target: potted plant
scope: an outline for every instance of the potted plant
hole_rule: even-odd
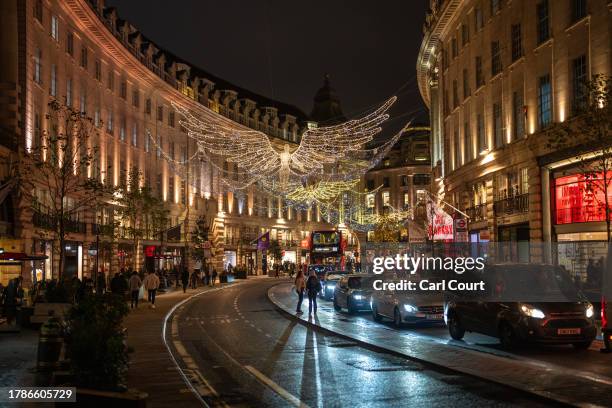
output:
[[[62,282],[55,280],[50,280],[38,286],[36,292],[33,315],[29,318],[32,324],[41,324],[47,321],[51,315],[61,319],[65,319],[66,315],[72,304],[72,298],[70,294],[70,289]]]
[[[96,295],[89,295],[82,299],[70,309],[66,322],[66,354],[70,360],[70,371],[72,375],[72,381],[77,387],[77,402],[85,406],[101,406],[105,404],[117,406],[145,406],[147,394],[127,389],[126,378],[128,367],[128,355],[129,351],[126,342],[126,331],[123,325],[123,321],[129,310],[126,304],[120,296],[107,293]]]

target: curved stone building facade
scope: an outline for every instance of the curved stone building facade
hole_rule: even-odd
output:
[[[162,242],[154,237],[147,237],[134,255],[126,235],[114,240],[104,234],[105,226],[111,223],[114,217],[112,205],[100,211],[83,212],[74,218],[68,238],[66,266],[73,275],[87,276],[93,268],[94,258],[87,253],[99,235],[101,243],[100,269],[107,274],[118,271],[120,267],[170,267],[183,261],[185,242],[199,215],[207,218],[214,251],[211,261],[219,270],[228,263],[245,265],[254,273],[261,269],[254,240],[264,231],[271,231],[271,239],[278,239],[288,254],[293,253],[294,261],[300,262],[299,242],[308,231],[325,227],[317,210],[296,211],[279,200],[254,189],[238,194],[226,191],[221,183],[217,169],[232,170],[230,164],[195,161],[178,172],[174,168],[193,155],[196,150],[195,144],[181,128],[170,102],[177,102],[196,112],[207,107],[242,125],[268,134],[273,143],[298,143],[303,129],[313,125],[299,109],[240,88],[191,65],[157,46],[100,0],[9,0],[2,2],[0,29],[3,41],[0,57],[0,124],[3,148],[7,151],[26,150],[40,140],[45,131],[49,100],[56,99],[80,110],[95,119],[99,133],[99,149],[92,175],[105,183],[117,185],[127,170],[135,166],[143,173],[143,183],[164,200],[170,211],[171,226],[180,226],[180,232]],[[24,272],[25,279],[51,277],[56,242],[48,237],[39,221],[44,208],[33,210],[26,203],[2,231],[3,247],[14,252],[49,256],[47,261],[27,263],[24,268],[33,268],[33,274]],[[157,145],[172,157],[164,158]]]
[[[470,237],[472,242],[493,240],[523,242],[534,241],[605,240],[605,221],[596,219],[568,220],[561,212],[578,213],[580,208],[565,208],[570,200],[563,196],[568,190],[561,187],[577,171],[574,151],[555,152],[548,147],[547,130],[556,123],[573,120],[581,97],[580,84],[597,74],[611,75],[612,3],[604,0],[438,0],[431,2],[417,64],[419,88],[423,99],[430,109],[432,132],[432,159],[437,186],[444,199],[469,215]]]

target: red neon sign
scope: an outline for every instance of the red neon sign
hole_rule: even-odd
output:
[[[555,186],[556,224],[568,224],[575,223],[605,221],[605,196],[603,186],[603,173],[599,172],[587,176],[579,174],[561,177],[555,180]],[[612,206],[612,184],[608,189],[608,201]],[[612,179],[612,171],[608,177]]]

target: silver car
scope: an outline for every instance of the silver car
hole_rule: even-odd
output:
[[[392,319],[395,326],[400,327],[403,323],[412,325],[423,324],[444,324],[444,310],[443,293],[431,293],[420,291],[374,291],[371,300],[372,316],[375,321],[380,321],[384,318]]]

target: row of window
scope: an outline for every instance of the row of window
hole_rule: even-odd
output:
[[[283,128],[274,129],[270,126],[263,126],[262,129],[274,136],[297,142],[296,132]],[[57,15],[50,13],[49,32],[52,39],[56,42],[60,42],[60,23]],[[39,47],[35,52],[34,81],[42,85],[42,52]],[[65,52],[74,58],[74,33],[67,28],[65,40]],[[57,79],[57,67],[53,63],[51,70],[50,93],[53,97],[57,97],[58,90]],[[115,92],[115,72],[109,65],[106,80],[106,87],[110,92]],[[222,114],[253,128],[259,127],[254,119],[244,120],[238,120],[232,110],[227,111],[223,110]],[[80,65],[83,69],[88,70],[89,50],[84,43],[81,48]],[[43,1],[35,1],[34,16],[44,27],[43,18]],[[119,86],[119,94],[124,100],[128,100],[128,86],[126,78],[121,78]],[[102,82],[102,63],[100,59],[95,59],[94,77],[98,82]],[[140,108],[141,97],[139,89],[133,89],[131,95],[132,107]],[[181,81],[178,89],[184,94],[194,99],[194,90]],[[72,107],[72,80],[68,80],[66,92],[66,104]],[[167,112],[167,124],[174,128],[175,122],[174,112]],[[145,99],[145,113],[151,116],[152,106],[151,99]],[[158,106],[157,111],[157,121],[164,122],[163,106]]]
[[[454,141],[454,169],[469,162],[482,153],[490,149],[487,142],[483,114],[479,112],[476,116],[476,127],[477,155],[472,150],[472,129],[468,120],[463,125],[463,138],[460,137],[458,127],[453,131]],[[585,83],[588,78],[587,63],[586,56],[583,55],[571,61],[571,69],[572,113],[578,113],[586,107],[586,92]],[[550,73],[539,77],[537,81],[537,120],[538,128],[542,129],[550,125],[553,120],[552,97],[552,87]],[[511,138],[508,142],[524,137],[526,133],[526,121],[527,107],[524,103],[523,90],[512,92],[511,109],[511,119],[512,127]],[[499,148],[505,144],[502,104],[498,102],[492,104],[492,129],[494,148]],[[456,81],[453,81],[454,87],[453,92],[456,93],[455,87]],[[461,146],[465,146],[466,151],[462,152]]]
[[[418,186],[428,186],[431,180],[430,178],[430,174],[415,174],[412,176],[413,180],[413,185]],[[367,190],[373,190],[378,187],[374,179],[366,179],[366,186]],[[400,186],[404,187],[408,186],[408,175],[399,175],[400,182]],[[389,188],[391,184],[391,178],[386,176],[383,177],[382,188]]]
[[[550,13],[548,0],[542,0],[536,3],[536,32],[538,45],[546,41],[550,38]],[[519,59],[523,54],[522,37],[520,24],[513,24],[511,27],[511,53],[512,61]],[[570,8],[571,23],[575,22],[583,18],[587,15],[587,0],[567,0]],[[455,59],[459,54],[457,35],[450,40],[450,47],[446,48],[444,52],[443,65],[444,69],[448,68],[449,61],[448,54],[448,49],[450,48],[452,59]],[[483,8],[476,6],[473,11],[474,31],[477,32],[484,27]],[[460,25],[459,32],[461,36],[461,44],[464,48],[470,41],[470,26],[466,21]],[[503,4],[503,0],[490,0],[490,15],[492,16],[498,13],[501,9]],[[501,71],[501,61],[496,60],[492,67],[493,75]],[[492,55],[499,54],[499,44],[495,45],[492,44]],[[498,48],[493,51],[493,47]]]

